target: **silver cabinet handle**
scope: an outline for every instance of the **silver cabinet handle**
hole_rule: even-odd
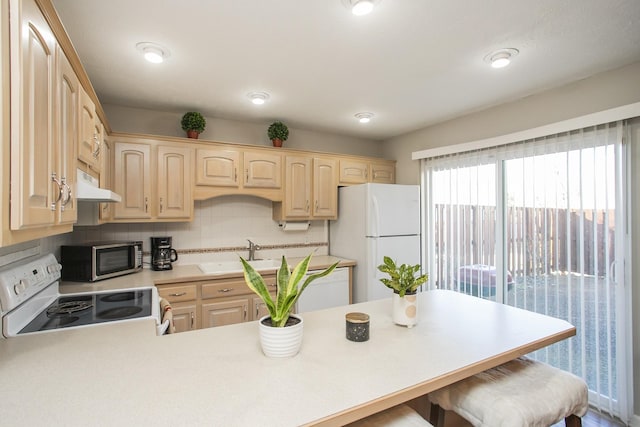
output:
[[[237,182],[237,166],[234,170],[234,182]]]
[[[191,314],[191,329],[195,328],[194,327],[195,313],[193,312],[189,313]]]
[[[61,211],[64,211],[67,204],[71,201],[72,195],[71,189],[69,185],[66,183],[66,179],[64,176],[61,180],[61,182],[63,186],[63,190],[66,190],[66,198],[63,197],[61,205]]]
[[[94,159],[97,159],[100,153],[101,145],[97,133],[94,133],[93,140],[95,148],[95,149],[92,153]]]
[[[226,293],[234,290],[234,288],[223,288],[225,289],[221,289],[216,292],[222,293]]]
[[[57,177],[56,173],[52,173],[51,177],[51,181],[57,184],[58,186],[58,191],[57,198],[51,203],[50,208],[53,211],[57,210],[56,209],[56,205],[61,199],[63,195],[63,187],[61,182],[57,178]]]
[[[163,211],[163,198],[161,197],[159,198],[160,208],[160,213],[164,212]]]
[[[246,178],[245,182],[248,182],[249,180],[249,170],[247,169],[245,170],[246,174]]]
[[[145,200],[145,213],[149,212],[148,211],[148,197],[145,197],[144,202]]]
[[[176,297],[183,296],[187,294],[186,292],[180,292],[182,293],[177,293],[169,294],[169,296]]]

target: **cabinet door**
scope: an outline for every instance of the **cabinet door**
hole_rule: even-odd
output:
[[[100,175],[100,187],[111,190],[113,187],[113,150],[111,141],[104,140],[102,146],[101,155],[102,153],[102,163]],[[99,219],[104,222],[110,220],[113,216],[113,211],[115,207],[114,203],[100,203]]]
[[[221,301],[214,300],[204,300],[201,307],[201,312],[202,328],[220,326],[244,322],[248,320],[249,298],[234,299]]]
[[[56,80],[56,121],[57,126],[55,150],[57,155],[55,170],[59,178],[62,189],[62,196],[57,209],[57,224],[74,224],[77,219],[77,207],[75,197],[76,172],[78,131],[78,110],[80,87],[79,81],[67,58],[60,47],[57,47],[56,58],[57,65]]]
[[[285,189],[284,200],[285,218],[296,217],[308,218],[310,214],[312,168],[312,159],[300,156],[287,156],[285,162]]]
[[[395,183],[395,165],[389,164],[375,163],[371,163],[371,182],[378,183]]]
[[[115,218],[129,218],[150,219],[151,215],[149,207],[150,188],[150,146],[145,144],[121,143],[116,143],[115,147],[114,178],[114,182],[115,192],[122,196],[122,201],[116,204],[115,209]]]
[[[196,149],[196,184],[201,185],[231,187],[239,188],[238,172],[242,170],[240,165],[241,153],[239,150],[235,150],[218,148],[212,148],[208,149]]]
[[[158,146],[158,158],[157,173],[158,179],[157,218],[183,218],[187,219],[191,217],[193,206],[191,189],[192,185],[192,149],[166,146]]]
[[[313,204],[312,213],[314,218],[327,219],[337,219],[337,169],[336,161],[332,159],[318,158],[314,158],[313,189],[314,200]]]
[[[44,17],[33,0],[12,0],[10,5],[11,11],[10,39],[11,85],[10,91],[11,103],[11,208],[10,221],[12,230],[17,230],[53,224],[55,219],[55,203],[60,193],[58,185],[52,182],[54,155],[53,113],[54,91],[54,71],[55,39]]]
[[[95,106],[92,100],[84,90],[80,90],[80,135],[78,147],[78,160],[86,164],[95,171],[99,171],[100,147],[100,140],[101,134],[100,129],[96,127],[99,122],[96,117]]]
[[[282,174],[282,160],[280,154],[269,154],[262,151],[245,151],[243,156],[244,174],[244,187],[253,188],[281,188]]]
[[[339,180],[340,184],[359,184],[368,182],[368,163],[364,161],[344,160],[339,160]]]
[[[184,303],[172,304],[173,319],[176,332],[183,332],[197,329],[197,313],[195,301],[191,303]]]

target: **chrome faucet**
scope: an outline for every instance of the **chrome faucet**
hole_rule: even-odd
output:
[[[260,246],[251,241],[252,240],[247,239],[247,240],[249,243],[248,251],[249,251],[248,261],[256,260],[255,259],[255,253],[256,251],[261,249]]]

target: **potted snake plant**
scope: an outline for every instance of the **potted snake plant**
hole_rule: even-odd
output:
[[[267,307],[269,314],[261,318],[258,323],[262,349],[264,354],[269,357],[291,357],[298,353],[302,342],[303,320],[299,315],[291,314],[300,295],[313,280],[329,275],[337,267],[338,261],[322,272],[309,275],[304,281],[312,254],[310,254],[291,271],[284,256],[277,274],[275,300],[271,295],[263,278],[244,258],[240,257],[243,268],[244,278],[249,288],[259,296]]]
[[[402,264],[399,266],[389,256],[383,256],[384,263],[378,266],[378,270],[389,275],[389,278],[385,278],[379,279],[383,284],[394,291],[392,298],[392,316],[395,324],[411,327],[417,323],[417,288],[428,280],[428,275],[424,274],[416,277],[416,273],[420,270],[420,264],[412,265]]]

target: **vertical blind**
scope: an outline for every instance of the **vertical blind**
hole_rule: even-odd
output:
[[[425,262],[432,286],[459,291],[567,320],[577,327],[577,336],[538,351],[531,356],[572,372],[585,379],[589,387],[591,404],[625,419],[627,406],[624,380],[627,376],[622,357],[625,353],[625,335],[620,320],[624,318],[621,289],[624,284],[625,229],[624,225],[623,122],[617,122],[482,150],[423,160],[425,199]]]

